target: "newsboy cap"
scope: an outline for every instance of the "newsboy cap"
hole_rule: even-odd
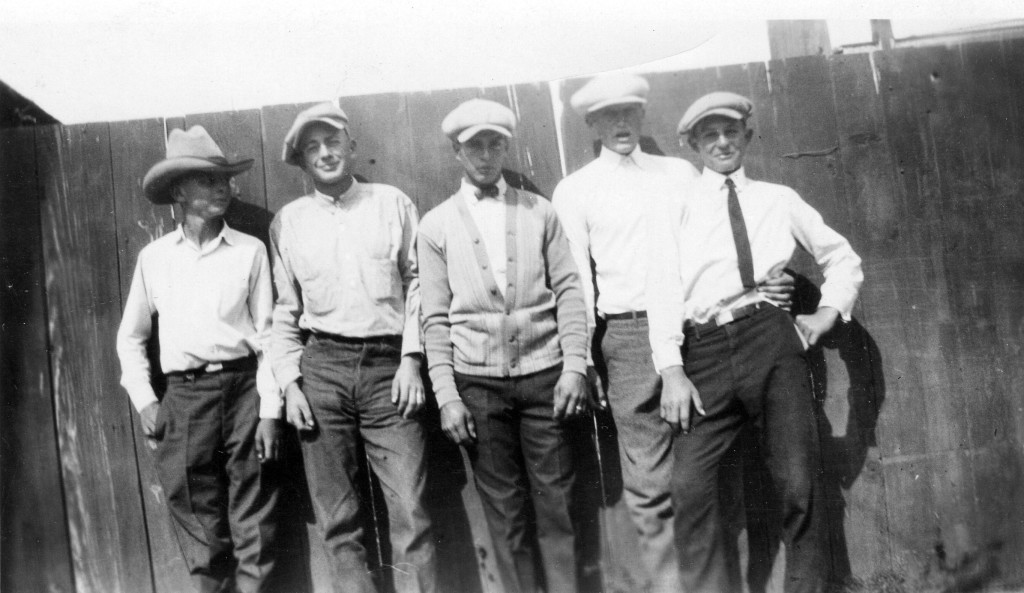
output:
[[[299,113],[285,137],[282,158],[284,162],[300,167],[303,165],[302,151],[298,145],[306,128],[313,123],[321,122],[340,130],[347,129],[348,117],[340,107],[333,102],[328,101],[313,106]]]
[[[196,125],[187,130],[177,129],[171,130],[166,145],[166,158],[153,165],[146,174],[143,180],[143,190],[146,197],[154,204],[171,204],[175,202],[169,190],[174,180],[193,172],[206,172],[223,173],[232,176],[247,170],[253,165],[254,159],[246,159],[233,163],[228,161],[220,148],[202,126]]]
[[[508,107],[493,101],[477,98],[466,101],[460,104],[447,115],[442,122],[442,130],[444,134],[454,141],[464,142],[483,130],[492,130],[508,137],[513,136],[517,123],[516,116]]]
[[[593,78],[570,97],[570,106],[582,117],[608,106],[623,104],[635,104],[646,105],[650,86],[644,78],[634,74],[616,72],[600,75]]]
[[[739,120],[746,120],[753,113],[753,104],[748,98],[732,92],[716,91],[703,96],[696,100],[685,112],[678,125],[677,130],[679,134],[688,134],[700,120],[712,115],[720,115]]]

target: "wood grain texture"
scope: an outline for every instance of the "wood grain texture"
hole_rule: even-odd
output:
[[[142,592],[154,590],[133,436],[132,407],[118,387],[119,369],[115,349],[115,336],[120,315],[120,294],[108,124],[38,128],[37,139],[38,170],[44,190],[42,216],[52,379],[76,587],[79,592]]]
[[[47,325],[40,215],[40,199],[36,173],[35,137],[31,128],[0,131],[0,260],[0,377],[0,499],[0,591],[44,591],[71,593],[74,584],[55,423],[46,329]]]

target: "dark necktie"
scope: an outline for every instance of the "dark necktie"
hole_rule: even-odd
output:
[[[495,184],[490,184],[476,187],[475,194],[478,199],[482,199],[486,197],[496,198],[499,194],[499,187]]]
[[[738,265],[743,286],[748,289],[755,288],[751,249],[742,211],[738,199],[733,180],[727,177],[725,183],[728,189],[728,208],[733,237],[737,253]]]

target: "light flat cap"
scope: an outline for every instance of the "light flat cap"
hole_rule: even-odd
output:
[[[650,86],[644,78],[633,74],[623,73],[610,73],[600,75],[590,80],[570,98],[571,107],[581,116],[588,114],[609,106],[623,104],[635,104],[646,105]]]
[[[333,102],[328,101],[313,106],[299,113],[285,137],[282,158],[284,162],[301,167],[303,163],[301,150],[298,145],[306,128],[313,123],[321,122],[340,130],[347,129],[348,117],[341,108]]]
[[[749,99],[741,95],[730,92],[719,91],[710,93],[699,98],[686,110],[679,123],[677,129],[678,134],[688,134],[701,119],[713,115],[720,115],[738,120],[746,120],[753,113],[753,104]]]
[[[442,122],[442,130],[446,136],[455,141],[464,142],[483,130],[492,130],[508,137],[513,137],[517,123],[516,116],[508,107],[493,101],[476,98],[464,102],[459,105],[446,116]]]

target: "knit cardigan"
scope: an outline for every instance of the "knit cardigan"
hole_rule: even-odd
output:
[[[551,204],[546,199],[526,191],[509,188],[505,195],[506,206],[507,286],[503,297],[490,270],[484,241],[461,195],[457,193],[424,216],[419,227],[418,245],[422,319],[429,372],[438,407],[459,399],[453,373],[492,377],[519,377],[563,364],[563,372],[586,373],[587,322],[580,278],[565,236]]]

